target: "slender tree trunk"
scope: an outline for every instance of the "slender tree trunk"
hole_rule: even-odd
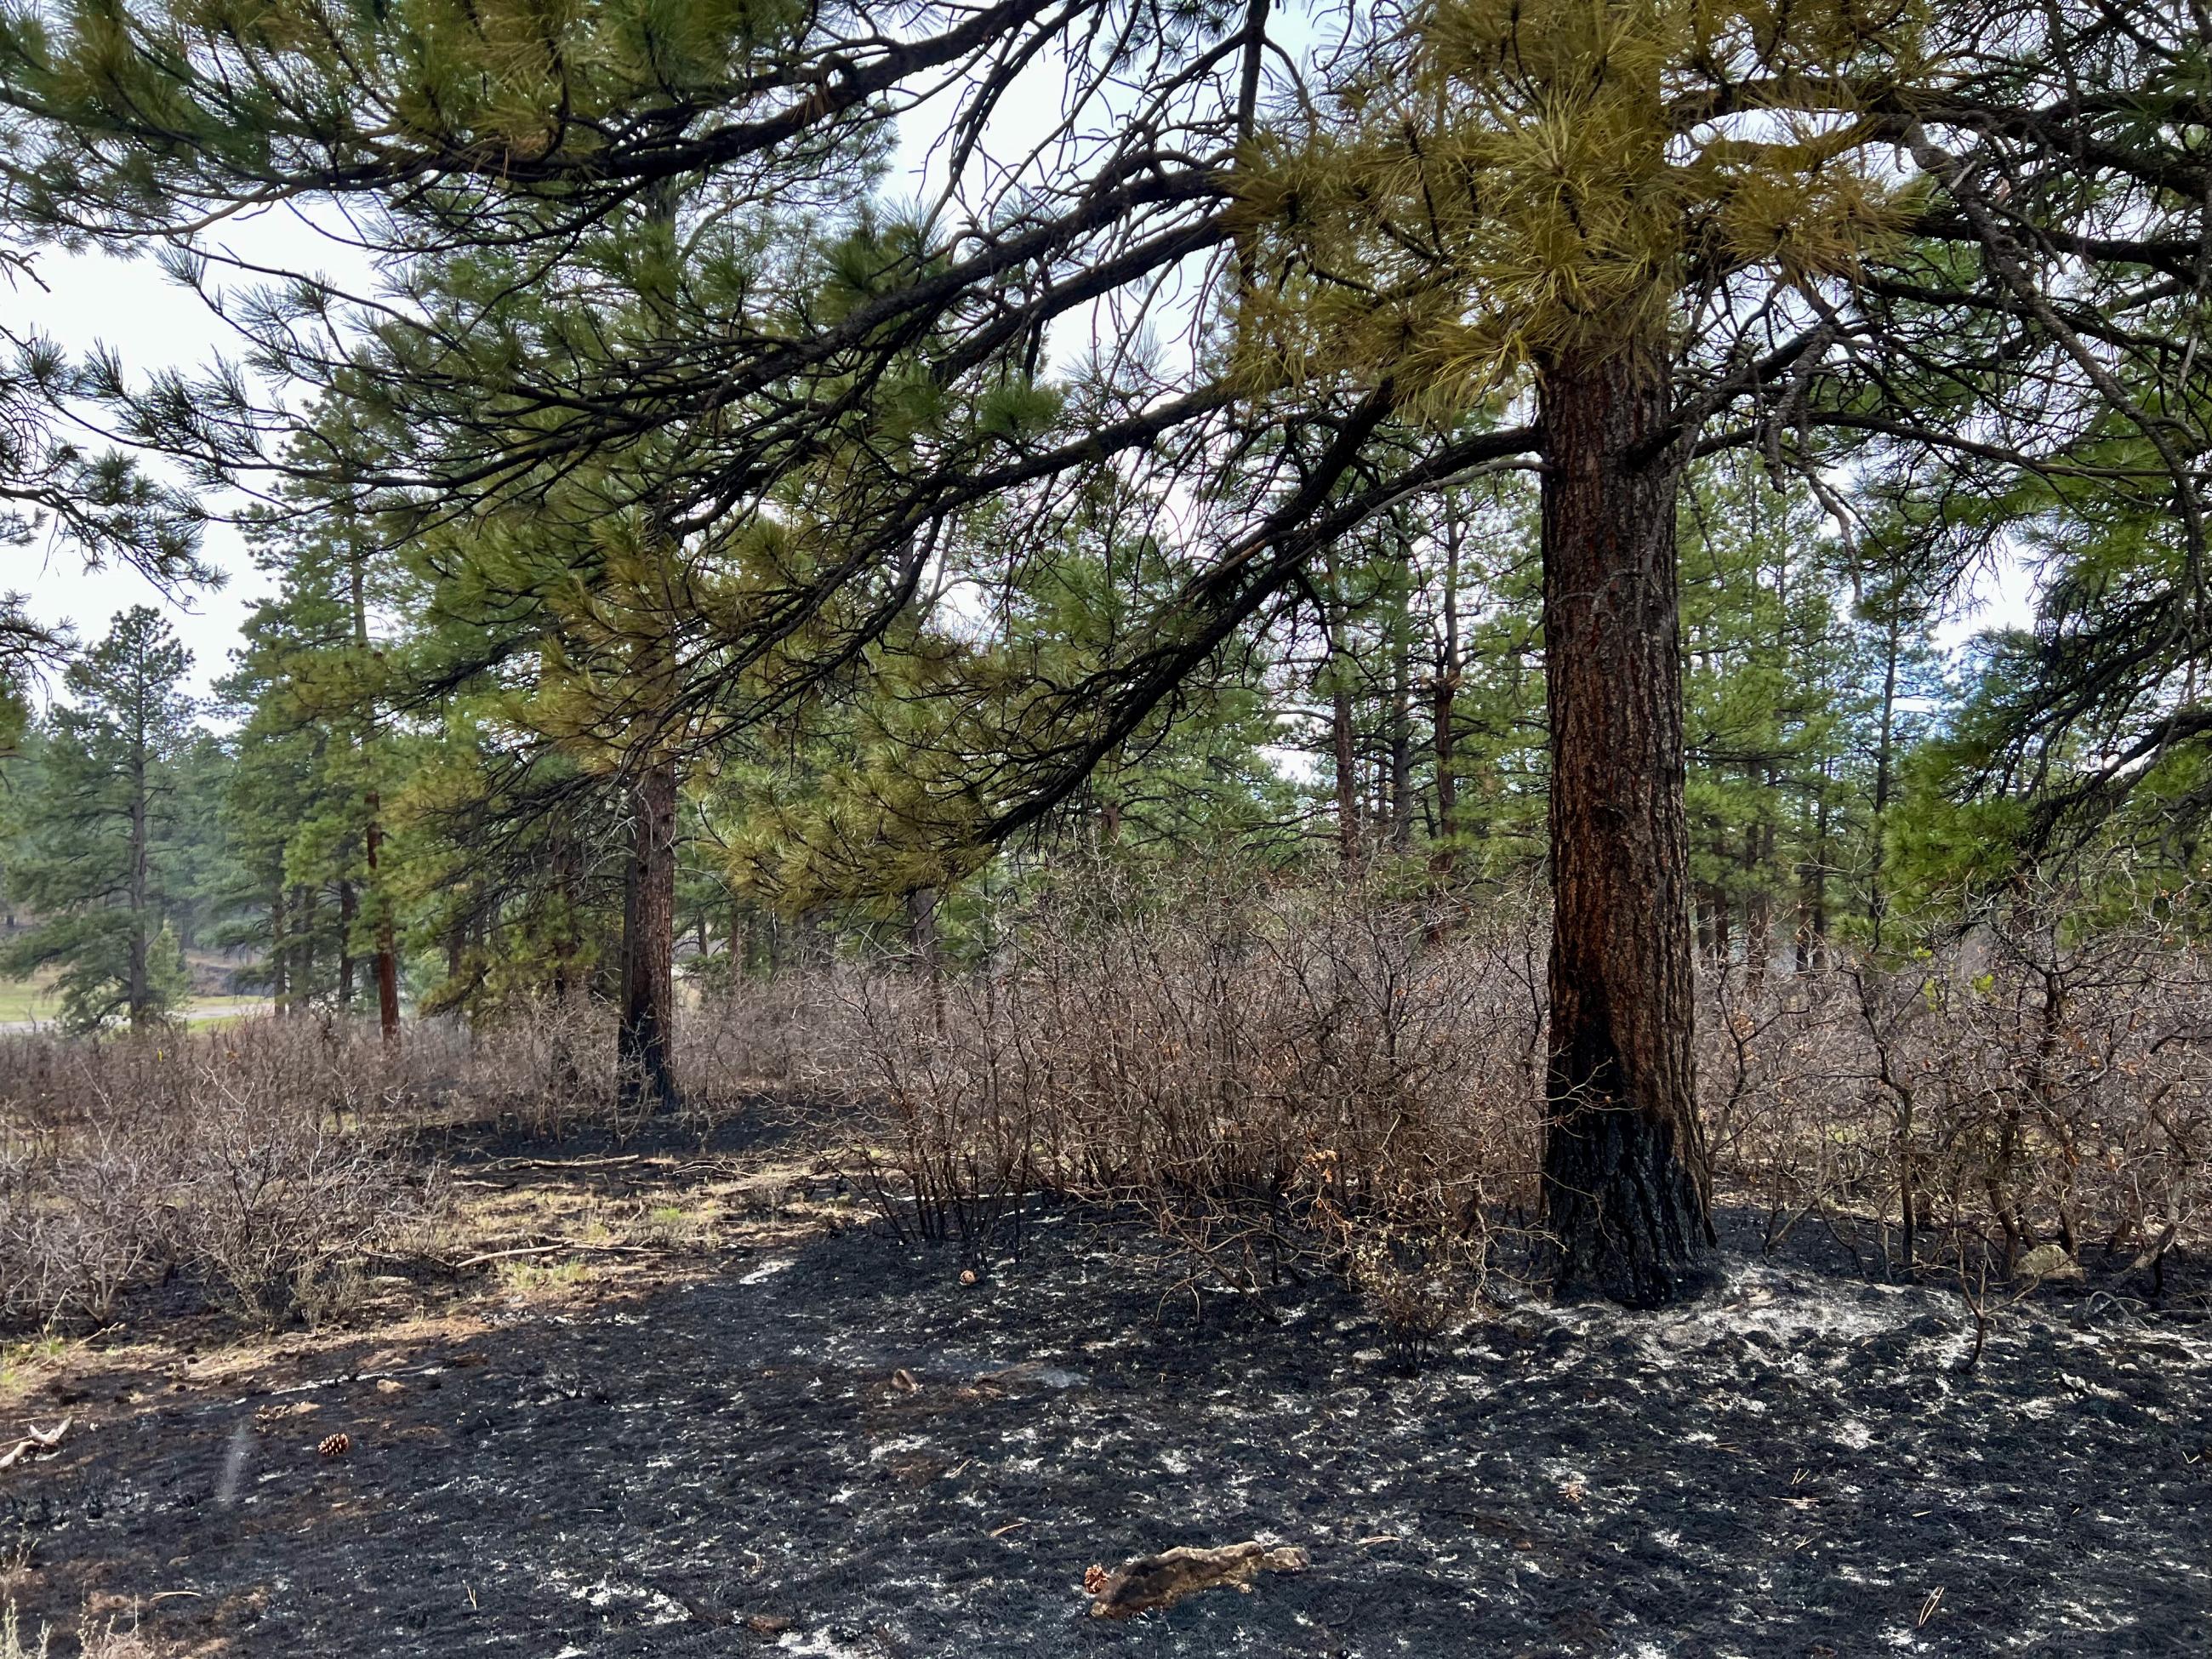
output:
[[[1460,679],[1460,647],[1457,598],[1461,549],[1461,526],[1455,506],[1447,499],[1446,570],[1443,599],[1444,630],[1434,690],[1433,735],[1439,844],[1431,859],[1431,867],[1440,878],[1452,874],[1456,860],[1457,811],[1457,781],[1454,767],[1455,696]]]
[[[1731,905],[1726,888],[1716,885],[1710,888],[1711,941],[1710,958],[1715,964],[1726,964],[1731,958],[1733,940]]]
[[[363,831],[369,894],[377,915],[374,933],[374,975],[377,989],[380,1029],[386,1042],[397,1040],[399,1028],[398,975],[393,921],[380,883],[379,868],[383,833],[380,822],[380,793],[373,787],[365,793]],[[381,653],[371,653],[366,612],[364,553],[357,539],[348,538],[349,594],[356,650],[365,658],[380,661]],[[360,744],[365,750],[375,734],[376,714],[373,702],[366,712]]]
[[[127,1015],[134,1030],[147,1025],[154,1014],[149,966],[150,836],[149,740],[143,688],[134,705],[133,735],[129,761],[128,901],[131,920],[125,990]]]
[[[1357,866],[1362,852],[1359,816],[1360,779],[1355,745],[1352,701],[1346,669],[1342,635],[1345,620],[1341,586],[1334,546],[1326,551],[1325,574],[1328,586],[1323,619],[1326,650],[1324,672],[1330,681],[1330,726],[1340,859],[1347,870]]]
[[[342,880],[337,884],[340,915],[340,938],[338,963],[338,1000],[341,1009],[349,1012],[353,1006],[355,988],[355,958],[352,947],[352,936],[358,913],[357,896],[351,882]]]
[[[1747,830],[1745,855],[1748,880],[1745,918],[1746,963],[1748,982],[1755,988],[1764,984],[1771,952],[1773,889],[1771,868],[1774,842],[1774,825],[1771,820],[1762,820]],[[1767,799],[1772,799],[1779,788],[1780,779],[1770,772],[1764,781]]]
[[[289,1012],[289,1004],[285,895],[280,875],[270,897],[270,960],[271,998],[275,1016],[282,1018]]]
[[[939,893],[933,888],[922,888],[908,893],[905,902],[908,923],[909,958],[916,969],[935,981],[941,975],[941,944],[938,920]]]
[[[1389,806],[1393,852],[1402,854],[1411,849],[1414,819],[1413,781],[1413,721],[1412,626],[1410,597],[1411,573],[1409,559],[1392,614],[1393,636],[1391,646],[1392,696],[1389,740]]]
[[[1829,964],[1827,886],[1829,853],[1830,811],[1826,785],[1829,781],[1828,766],[1824,760],[1820,774],[1822,785],[1815,811],[1814,854],[1811,882],[1808,967],[1814,971],[1825,970]]]
[[[633,845],[626,877],[620,1013],[617,1046],[618,1090],[624,1104],[645,1104],[655,1109],[673,1108],[678,1099],[669,1050],[672,1018],[677,773],[673,761],[657,758],[646,763],[632,786]]]
[[[317,919],[308,888],[295,885],[292,893],[291,914],[299,919],[294,933],[297,959],[293,978],[293,1008],[295,1012],[311,1005],[315,995],[315,932]]]
[[[906,896],[909,951],[915,971],[923,976],[927,986],[933,1027],[941,1033],[945,1024],[945,1007],[942,943],[938,908],[939,894],[934,888],[916,890]]]
[[[1703,1280],[1698,1259],[1711,1242],[1705,1157],[1692,1087],[1693,1000],[1684,789],[1685,766],[1675,539],[1678,468],[1649,453],[1668,415],[1668,380],[1658,351],[1647,346],[1550,363],[1539,377],[1547,460],[1542,482],[1543,605],[1551,747],[1551,845],[1554,927],[1549,974],[1550,1018],[1544,1193],[1561,1292],[1596,1291],[1631,1306],[1656,1306],[1690,1292]]]
[[[393,924],[388,904],[379,884],[379,867],[382,834],[380,819],[380,795],[373,789],[367,793],[366,858],[371,888],[379,907],[375,928],[374,976],[377,990],[380,1033],[386,1042],[396,1041],[399,1034],[400,1013],[398,964]]]
[[[1869,901],[1872,949],[1881,951],[1887,908],[1884,864],[1886,823],[1891,793],[1895,715],[1902,632],[1893,595],[1885,621],[1883,684],[1880,707],[1873,799]]]

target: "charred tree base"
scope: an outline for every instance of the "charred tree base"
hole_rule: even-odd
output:
[[[1552,1122],[1547,1130],[1543,1185],[1548,1230],[1554,1238],[1553,1291],[1563,1300],[1597,1296],[1633,1309],[1651,1309],[1694,1298],[1717,1280],[1708,1254],[1715,1241],[1705,1199],[1695,1175],[1677,1154],[1673,1131],[1632,1109],[1584,1106]]]

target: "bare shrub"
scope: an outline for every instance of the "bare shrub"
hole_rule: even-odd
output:
[[[70,1042],[15,1038],[0,1051],[0,1314],[16,1321],[106,1320],[125,1291],[176,1270],[194,1273],[218,1299],[255,1321],[334,1312],[362,1257],[396,1237],[422,1212],[427,1182],[396,1157],[406,1093],[399,1056],[342,1029],[261,1022],[220,1032]]]
[[[444,1027],[447,1051],[435,1068],[410,1046],[410,1090],[418,1112],[433,1111],[441,1102],[453,1116],[503,1122],[532,1137],[557,1140],[584,1127],[610,1128],[623,1138],[637,1133],[654,1114],[653,1104],[623,1106],[614,1066],[616,1012],[606,1002],[580,995],[560,999],[519,1000],[471,1028],[452,1021]],[[676,1118],[690,1131],[709,1130],[763,1091],[786,1084],[806,1070],[805,1054],[824,1037],[827,1023],[811,1002],[811,983],[794,979],[691,987],[696,994],[678,1000],[672,1046],[682,1103]]]
[[[1216,872],[1139,893],[1101,873],[1008,909],[989,959],[940,980],[890,963],[814,974],[796,1002],[812,1024],[793,1081],[848,1102],[866,1127],[853,1154],[890,1226],[914,1238],[956,1237],[981,1255],[1035,1187],[1143,1209],[1224,1277],[1246,1285],[1319,1263],[1359,1284],[1410,1352],[1449,1325],[1535,1229],[1545,1050],[1544,914],[1533,900],[1503,901],[1448,929],[1421,904],[1355,887],[1271,887]],[[1764,1206],[1770,1246],[1812,1220],[1885,1269],[1944,1268],[1990,1255],[2004,1271],[2044,1273],[2097,1249],[2151,1276],[2177,1241],[2203,1239],[2212,1163],[2212,963],[2154,910],[2087,926],[2074,896],[2045,892],[1887,966],[1838,954],[1817,972],[1708,967],[1701,981],[1698,1081],[1721,1200]]]
[[[13,1599],[0,1606],[0,1659],[45,1659],[50,1650],[51,1632],[42,1626],[35,1646],[30,1644],[23,1635],[19,1611]]]
[[[1545,914],[1528,895],[1448,913],[1372,886],[1282,884],[1210,868],[1138,890],[1105,872],[1073,872],[989,919],[995,946],[959,969],[902,957],[814,963],[776,980],[710,988],[682,1011],[677,1048],[687,1127],[703,1128],[767,1088],[840,1110],[852,1165],[894,1233],[956,1242],[979,1270],[1020,1237],[1028,1195],[1042,1189],[1145,1214],[1218,1280],[1246,1286],[1318,1269],[1340,1273],[1370,1297],[1395,1347],[1414,1358],[1518,1270],[1537,1231],[1545,1055]],[[1771,1245],[1810,1223],[1901,1272],[1990,1261],[2018,1275],[2062,1273],[2096,1249],[2158,1285],[2169,1251],[2205,1239],[2212,1158],[2212,961],[2164,919],[2175,900],[2088,925],[2075,895],[2025,896],[1900,963],[1838,960],[1816,973],[1710,966],[1702,976],[1698,1085],[1722,1199],[1764,1208]],[[617,1109],[611,1012],[581,999],[514,1008],[477,1029],[432,1021],[394,1044],[345,1021],[260,1020],[216,1031],[82,1042],[0,1037],[0,1317],[106,1320],[132,1288],[181,1270],[249,1318],[326,1317],[367,1260],[391,1249],[433,1200],[421,1165],[398,1154],[422,1127],[492,1120],[552,1136],[586,1122],[632,1131]]]
[[[246,1318],[266,1323],[297,1310],[315,1323],[349,1304],[362,1261],[415,1218],[420,1206],[416,1189],[396,1179],[388,1149],[369,1135],[342,1129],[328,1115],[286,1109],[270,1097],[244,1097],[220,1078],[211,1078],[198,1115],[184,1179],[190,1202],[184,1217],[183,1259],[196,1263],[226,1302]]]
[[[981,1252],[1033,1186],[1142,1210],[1230,1282],[1247,1285],[1322,1266],[1359,1283],[1417,1346],[1484,1293],[1502,1229],[1526,1222],[1533,1199],[1540,1022],[1523,918],[1516,912],[1437,939],[1437,919],[1419,904],[1381,902],[1351,889],[1261,888],[1212,872],[1187,887],[1139,894],[1100,874],[1004,919],[1005,947],[976,970],[939,981],[919,972],[854,971],[821,984],[848,1012],[834,1061],[818,1079],[868,1109],[874,1137],[854,1152],[891,1226],[921,1237],[958,1237]]]
[[[1767,1204],[1778,1234],[1807,1217],[1852,1224],[1882,1261],[1903,1267],[1966,1259],[1962,1231],[2014,1270],[2040,1245],[2055,1245],[2069,1261],[2094,1246],[2108,1256],[2126,1252],[2154,1277],[2176,1240],[2203,1237],[2212,1146],[2212,963],[2152,909],[2086,926],[2072,896],[2050,891],[2012,903],[1901,967],[1847,963],[1829,973],[1747,984],[1735,972],[1711,981],[1703,1060],[1707,1113],[1725,1179]]]
[[[844,1016],[842,1001],[823,1000],[817,975],[800,974],[764,980],[708,977],[678,1012],[676,1051],[679,1087],[685,1101],[709,1108],[738,1103],[766,1088],[793,1083],[815,1070],[817,1054]]]
[[[581,1124],[609,1121],[616,1113],[618,1097],[612,1060],[615,1024],[612,1009],[587,997],[574,996],[514,1003],[476,1029],[456,1028],[460,1047],[441,1091],[466,1117],[506,1121],[534,1137],[558,1139]]]
[[[88,1610],[79,1621],[76,1636],[81,1659],[158,1659],[166,1650],[146,1633],[135,1615],[127,1626],[113,1618],[98,1621]],[[26,1637],[17,1607],[12,1599],[0,1605],[0,1659],[44,1659],[51,1652],[52,1629],[42,1623],[35,1645]]]
[[[127,1627],[113,1618],[97,1623],[88,1613],[80,1623],[78,1633],[80,1659],[159,1659],[171,1650],[167,1644],[157,1643],[134,1616]]]

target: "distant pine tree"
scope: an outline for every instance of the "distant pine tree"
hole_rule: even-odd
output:
[[[164,914],[174,899],[179,757],[191,739],[192,702],[180,687],[192,659],[157,612],[143,605],[118,614],[106,638],[70,665],[64,684],[75,703],[54,710],[11,867],[13,892],[43,921],[8,949],[6,964],[17,973],[58,966],[63,1024],[85,1031],[119,1021],[141,1030],[168,1018],[189,993],[181,947]]]

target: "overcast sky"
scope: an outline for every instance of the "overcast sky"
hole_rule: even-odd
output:
[[[133,370],[198,364],[213,356],[220,327],[198,296],[168,283],[150,261],[124,261],[98,254],[66,255],[49,250],[39,255],[34,269],[46,292],[26,284],[0,294],[12,325],[35,327],[76,354],[101,343],[115,349]],[[0,558],[11,562],[0,586],[27,594],[31,613],[41,622],[71,623],[82,638],[96,637],[116,611],[143,603],[167,609],[179,635],[194,653],[193,685],[202,692],[224,670],[241,619],[263,586],[234,531],[217,525],[210,530],[207,549],[212,562],[231,574],[224,589],[185,596],[182,604],[164,600],[154,586],[128,567],[87,572],[72,547],[42,539],[27,549],[0,550]]]

